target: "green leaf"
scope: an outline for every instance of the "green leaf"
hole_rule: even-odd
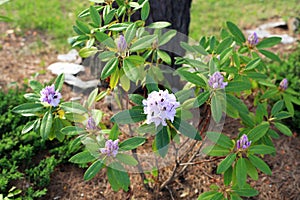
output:
[[[276,114],[280,111],[282,110],[284,103],[282,100],[280,100],[276,102],[272,108],[271,112],[272,116]]]
[[[126,140],[125,140],[119,144],[119,150],[121,150],[125,151],[135,149],[145,143],[146,139],[143,137],[134,137],[130,138]]]
[[[224,179],[223,177],[224,181],[224,185],[227,186],[231,183],[232,179],[232,177],[233,169],[231,165],[224,173]]]
[[[293,116],[294,116],[294,108],[292,103],[291,100],[292,99],[290,95],[283,94],[283,100],[284,98],[285,105],[289,113]]]
[[[147,28],[158,29],[167,28],[165,27],[171,26],[171,23],[163,21],[158,21],[160,22],[154,22],[147,26]]]
[[[96,27],[100,27],[101,23],[101,19],[100,15],[98,11],[94,6],[90,6],[89,10],[90,14],[90,16],[94,24],[98,26]]]
[[[228,21],[229,22],[226,22],[228,28],[230,32],[234,37],[235,40],[240,43],[244,43],[246,40],[241,30],[233,23]]]
[[[281,37],[268,37],[270,38],[266,38],[258,43],[256,46],[258,49],[267,48],[274,46],[277,44],[279,44],[281,41]]]
[[[42,104],[38,103],[24,103],[26,104],[22,104],[13,108],[12,111],[13,112],[20,114],[24,116],[34,116],[38,113],[44,110],[44,106]]]
[[[274,115],[274,117],[278,120],[280,120],[292,117],[292,116],[289,112],[283,111],[281,112],[280,112]]]
[[[104,25],[106,25],[110,23],[115,15],[116,11],[116,9],[113,9],[111,10],[107,13],[106,13],[104,8],[103,17],[104,21]]]
[[[270,125],[268,122],[262,122],[262,123],[258,125],[249,131],[248,134],[247,134],[250,141],[255,142],[257,141],[266,134],[269,129]]]
[[[138,162],[135,158],[130,155],[121,153],[119,153],[116,155],[116,159],[117,159],[121,162],[127,165],[134,166],[135,166],[139,163]]]
[[[258,173],[256,169],[248,159],[245,159],[245,161],[247,169],[247,174],[254,180],[258,180]]]
[[[247,113],[249,112],[247,106],[244,104],[245,103],[233,95],[231,94],[226,94],[226,98],[227,104],[229,104],[233,107],[231,108],[235,108],[239,113]]]
[[[76,20],[76,24],[78,29],[82,32],[86,34],[90,34],[90,31],[87,25],[84,23],[78,20]]]
[[[91,47],[89,48],[87,47],[82,47],[84,48],[80,49],[79,54],[80,57],[85,58],[95,55],[98,51],[99,50],[95,47]]]
[[[285,125],[281,123],[277,122],[274,122],[275,127],[282,133],[288,136],[292,136],[293,135],[291,130]]]
[[[144,1],[146,2],[144,3],[142,8],[141,11],[141,18],[144,22],[148,17],[150,12],[150,5],[148,1]]]
[[[238,189],[234,190],[234,192],[241,196],[250,197],[258,195],[259,193],[258,191],[252,188],[240,188],[242,189]]]
[[[148,36],[144,36],[135,41],[131,46],[130,49],[131,52],[134,52],[148,48],[151,48],[151,46],[153,42],[153,41],[157,39],[157,36],[155,35],[146,35]]]
[[[145,98],[144,97],[138,94],[129,94],[129,99],[134,103],[141,106],[144,104],[142,102]]]
[[[271,154],[276,152],[276,149],[273,147],[265,145],[251,145],[249,149],[250,154],[251,153],[260,154]]]
[[[208,54],[203,47],[199,44],[198,46],[194,45],[192,46],[185,42],[180,42],[181,47],[185,49],[185,50],[190,52],[193,53],[198,53],[202,55],[208,55]]]
[[[251,115],[250,117],[250,113],[248,113],[240,112],[239,115],[242,120],[242,123],[246,125],[248,127],[253,128],[255,125],[255,121]]]
[[[164,126],[157,132],[155,139],[155,147],[156,147],[158,152],[161,157],[165,157],[168,151],[170,140],[169,134],[168,133],[167,128],[168,127]]]
[[[170,30],[168,31],[162,35],[159,39],[159,46],[161,46],[169,42],[177,33],[177,31],[175,30]]]
[[[198,200],[211,200],[215,195],[220,194],[216,191],[207,191],[209,192],[205,192],[200,195],[199,194]]]
[[[239,195],[235,193],[231,193],[230,196],[230,200],[243,200]]]
[[[236,81],[232,81],[228,82],[228,84],[225,88],[226,92],[239,92],[247,90],[250,90],[251,88],[251,83],[249,81],[243,80],[238,80]]]
[[[252,60],[246,65],[245,70],[250,70],[254,69],[260,64],[261,60],[260,58],[255,58],[257,59]]]
[[[101,74],[101,79],[103,80],[111,75],[117,68],[119,63],[118,58],[114,57],[116,58],[114,58],[107,62],[105,66],[104,66],[102,71]]]
[[[128,175],[126,171],[123,166],[120,163],[114,162],[107,167],[107,174],[108,180],[111,186],[114,191],[118,191],[118,190],[122,189],[127,192],[130,184],[130,180]]]
[[[217,171],[218,175],[219,174],[226,171],[230,166],[232,166],[233,163],[236,157],[236,154],[230,153],[232,154],[229,154],[223,161],[222,160],[218,166]]]
[[[130,61],[129,60],[125,58],[123,61],[123,69],[125,73],[125,74],[131,81],[135,82],[137,81],[139,77],[137,76],[139,76],[137,67]]]
[[[89,167],[84,174],[84,180],[86,181],[90,180],[95,177],[98,172],[104,167],[104,165],[102,161],[103,160],[98,160],[96,161],[90,166]]]
[[[62,133],[66,135],[78,135],[82,133],[83,133],[87,132],[82,128],[75,126],[69,126],[65,127],[62,129],[61,130]]]
[[[219,123],[222,117],[222,106],[221,101],[217,96],[215,93],[212,97],[211,102],[211,110],[212,116],[215,121],[215,122]]]
[[[259,52],[268,58],[274,61],[281,62],[280,58],[275,54],[272,52],[266,50],[260,49],[259,48]]]
[[[46,140],[48,137],[51,131],[52,126],[53,118],[52,114],[51,109],[50,110],[46,112],[42,119],[41,125],[40,128],[40,133],[43,140]]]
[[[203,105],[208,99],[210,95],[210,92],[209,91],[205,91],[201,93],[199,94],[201,95],[198,95],[193,106],[195,107],[199,107]]]
[[[95,157],[92,155],[91,155],[89,151],[85,151],[78,153],[73,156],[69,159],[69,163],[70,162],[78,164],[82,164],[91,162],[95,160]]]
[[[127,28],[124,36],[127,43],[127,44],[131,44],[130,43],[136,35],[136,25],[137,24],[133,23],[131,24],[127,27]]]
[[[205,87],[206,87],[206,83],[201,77],[194,73],[187,71],[183,69],[179,69],[178,71],[177,69],[178,74],[183,78],[188,81],[196,85],[196,86]]]
[[[177,117],[175,117],[173,123],[172,123],[177,130],[183,135],[195,140],[202,140],[200,134],[197,129],[187,122]]]
[[[226,49],[230,47],[233,42],[233,39],[230,37],[228,37],[226,38],[220,42],[220,43],[217,48],[216,53],[216,54],[220,54],[221,53]]]
[[[225,135],[221,133],[215,132],[207,132],[206,135],[210,140],[214,142],[220,146],[224,147],[225,148],[231,149],[232,148],[234,144],[230,139],[230,138]]]
[[[168,53],[165,52],[160,50],[157,50],[157,53],[158,57],[162,59],[166,64],[171,65],[171,58]]]
[[[246,166],[245,159],[241,157],[242,158],[239,158],[236,164],[236,174],[237,182],[239,186],[239,187],[243,187],[245,185],[247,177],[247,170]]]
[[[119,133],[120,135],[119,129],[117,124],[114,124],[109,133],[109,139],[113,140],[113,141],[118,139]]]
[[[106,34],[102,32],[95,32],[95,35],[96,39],[104,45],[110,48],[114,48],[112,49],[116,48],[116,45],[113,39]]]
[[[208,146],[206,147],[202,150],[204,154],[206,154],[210,156],[225,156],[229,154],[230,152],[230,150],[223,147],[217,146],[219,145],[216,145],[212,146]]]
[[[96,88],[89,94],[87,102],[88,109],[89,107],[90,109],[95,102],[96,98],[98,94],[98,88]]]
[[[74,102],[65,102],[60,105],[62,109],[66,112],[74,113],[79,114],[84,114],[88,112],[86,108],[83,107],[80,103]]]
[[[263,172],[264,173],[268,175],[271,175],[272,173],[271,169],[269,167],[263,160],[258,157],[254,155],[249,155],[248,157],[250,162],[257,168]]]
[[[64,74],[60,74],[55,80],[54,82],[55,90],[61,91],[64,81],[64,76],[65,78]]]
[[[261,99],[268,99],[273,97],[277,95],[278,94],[278,90],[276,89],[272,89],[265,91],[265,92],[261,97]],[[260,81],[259,83],[261,84],[263,82]]]
[[[133,64],[138,66],[140,65],[144,65],[145,61],[145,59],[141,56],[135,55],[131,55],[127,57],[126,56],[126,60],[128,60],[133,63]]]
[[[22,130],[22,134],[28,133],[28,132],[32,130],[37,122],[37,120],[33,121],[31,121],[27,122],[25,126],[24,126]]]
[[[146,119],[146,114],[145,116],[144,112],[142,108],[141,109],[137,109],[125,110],[115,114],[116,115],[112,116],[111,121],[115,123],[122,124],[127,124],[134,123],[142,121]]]

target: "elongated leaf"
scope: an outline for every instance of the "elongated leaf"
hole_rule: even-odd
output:
[[[124,36],[127,43],[127,44],[131,44],[130,43],[136,35],[136,25],[137,24],[133,23],[131,24],[127,27],[127,28]]]
[[[218,123],[218,121],[219,123],[222,117],[222,105],[220,99],[216,96],[218,95],[213,95],[211,101],[211,111],[213,119]]]
[[[26,122],[28,123],[23,127],[22,132],[22,134],[28,133],[30,131],[34,128],[35,124],[36,122],[37,124],[37,120],[33,121]]]
[[[144,3],[142,8],[141,11],[141,19],[145,21],[148,17],[150,12],[150,5],[148,1],[144,1],[146,2]]]
[[[223,40],[221,42],[218,46],[216,52],[218,54],[222,53],[222,51],[223,51],[229,47],[230,47],[233,42],[233,39],[230,37],[228,37]]]
[[[148,48],[150,48],[152,44],[153,41],[157,39],[157,36],[155,35],[148,35],[143,37],[142,37],[138,39],[138,40],[133,43],[130,49],[131,52],[134,52]]]
[[[277,114],[280,110],[281,111],[284,105],[284,102],[281,100],[280,100],[276,102],[272,108],[271,113],[273,115]]]
[[[116,48],[116,45],[112,38],[107,35],[107,34],[100,32],[96,32],[95,35],[96,39],[104,45],[110,48]]]
[[[130,155],[121,153],[118,153],[116,156],[117,159],[121,162],[127,165],[134,166],[136,166],[138,163],[138,161]]]
[[[248,136],[249,140],[253,142],[256,142],[257,141],[266,134],[270,126],[268,122],[263,122],[251,130],[249,131]]]
[[[231,94],[226,94],[226,100],[227,104],[229,104],[233,107],[231,108],[235,108],[239,113],[243,112],[241,113],[247,113],[249,112],[247,106],[239,99],[233,95]]]
[[[239,187],[243,187],[245,185],[247,176],[247,171],[246,164],[244,160],[244,158],[239,158],[236,164],[236,172],[237,182],[239,186]]]
[[[187,136],[188,137],[195,140],[202,140],[202,139],[199,132],[198,133],[197,129],[190,124],[185,121],[180,119],[181,118],[175,117],[173,123],[172,123],[177,130],[183,135]]]
[[[256,47],[259,49],[272,47],[273,46],[280,43],[281,41],[281,37],[268,37],[270,38],[266,38],[257,44]]]
[[[84,180],[86,181],[90,180],[95,177],[98,172],[104,167],[104,165],[102,161],[103,160],[98,160],[96,161],[90,166],[89,167],[86,171],[84,175]]]
[[[94,24],[97,25],[98,28],[101,24],[101,18],[99,13],[94,6],[90,6],[89,10],[90,14],[90,16]]]
[[[273,147],[265,145],[251,145],[249,149],[250,154],[251,153],[260,154],[269,154],[277,152],[275,151],[277,150]]]
[[[219,174],[226,171],[230,166],[232,166],[233,163],[236,157],[236,154],[230,153],[232,154],[230,154],[218,165],[217,172]]]
[[[206,83],[201,77],[196,74],[195,73],[189,72],[185,70],[179,69],[181,70],[177,70],[178,74],[186,80],[196,85],[196,86],[205,87],[206,87]]]
[[[294,107],[291,101],[292,97],[291,99],[292,96],[291,95],[283,94],[283,98],[285,103],[285,105],[289,113],[293,116],[294,114]]]
[[[249,81],[243,80],[239,80],[237,81],[233,81],[229,82],[227,86],[225,88],[226,92],[239,92],[247,90],[250,90],[251,88],[251,83]]]
[[[206,135],[210,140],[214,142],[220,146],[225,147],[223,148],[228,148],[228,149],[232,148],[234,144],[233,143],[230,139],[230,138],[221,133],[215,132],[207,132]]]
[[[206,55],[208,54],[204,48],[199,44],[198,46],[194,45],[192,46],[185,42],[180,42],[181,47],[188,51],[192,53],[198,53],[202,55]]]
[[[158,21],[160,22],[154,22],[147,26],[147,28],[158,29],[166,28],[167,27],[171,25],[171,23],[163,21]]]
[[[170,30],[168,31],[162,35],[159,39],[159,46],[161,46],[165,44],[171,40],[177,33],[177,31],[175,30]]]
[[[272,173],[271,169],[269,167],[263,160],[258,157],[254,155],[249,155],[248,157],[250,161],[253,165],[264,173],[268,175],[271,175]]]
[[[83,152],[78,153],[73,156],[69,159],[69,163],[70,162],[78,164],[82,164],[91,162],[95,160],[95,157],[90,154],[91,153],[87,151],[83,151]]]
[[[157,50],[157,53],[158,57],[162,59],[166,64],[171,65],[171,61],[172,62],[170,55],[165,52],[160,50]]]
[[[84,33],[87,34],[91,33],[90,32],[90,30],[86,24],[78,20],[76,20],[76,24],[79,30]]]
[[[214,196],[218,194],[218,192],[216,191],[207,191],[209,192],[205,192],[200,195],[199,194],[198,200],[211,200]]]
[[[42,104],[38,103],[24,103],[26,104],[22,104],[13,108],[12,111],[16,113],[20,114],[24,116],[35,116],[35,115],[43,110],[44,110],[44,106]]]
[[[167,128],[168,127],[164,126],[157,132],[155,139],[155,147],[156,147],[158,152],[161,157],[165,157],[168,151],[170,140],[169,134],[168,133]]]
[[[260,58],[257,58],[251,61],[246,65],[245,70],[250,70],[254,69],[260,64],[261,60]]]
[[[205,147],[202,151],[203,153],[211,156],[225,156],[229,154],[230,150],[220,146],[216,145],[212,146]]]
[[[135,149],[145,143],[146,139],[143,137],[134,137],[130,138],[121,142],[119,145],[119,149],[125,151]]]
[[[95,55],[98,51],[99,50],[95,47],[89,47],[91,48],[87,47],[82,47],[84,48],[80,49],[79,53],[80,57],[85,58]]]
[[[142,121],[146,119],[146,115],[144,113],[143,109],[133,109],[129,110],[125,110],[118,113],[114,115],[111,119],[112,122],[120,124],[127,124],[134,123]]]
[[[114,191],[118,191],[118,190],[122,189],[127,192],[130,184],[130,180],[128,175],[126,171],[123,166],[120,163],[114,162],[107,167],[107,174],[108,180],[111,186]]]
[[[42,119],[41,125],[40,128],[40,133],[43,140],[49,139],[48,138],[48,137],[51,131],[52,126],[53,118],[52,114],[51,109],[50,110],[46,112]]]
[[[234,190],[234,192],[241,196],[250,197],[258,195],[259,193],[258,191],[252,188],[241,188],[243,189],[238,189]]]
[[[209,91],[205,91],[201,93],[199,94],[201,95],[198,95],[193,106],[195,107],[199,107],[203,105],[208,99],[210,95],[210,92]]]
[[[128,59],[124,59],[123,62],[123,69],[126,75],[131,81],[136,82],[138,80],[138,76],[139,76],[137,67],[129,60]]]
[[[65,78],[64,74],[60,74],[55,80],[54,85],[55,86],[55,90],[61,91],[64,81],[64,76]]]
[[[232,177],[233,169],[231,165],[224,173],[224,185],[227,186],[231,183],[232,179]]]
[[[74,102],[65,102],[61,104],[61,108],[66,112],[81,114],[87,113],[88,112],[86,108],[83,107],[80,103]]]
[[[145,98],[142,96],[138,94],[129,94],[129,99],[134,103],[138,105],[141,105],[142,107],[143,103],[142,102]]]
[[[105,66],[104,66],[102,71],[101,74],[101,79],[103,80],[108,77],[114,72],[115,72],[115,71],[118,66],[118,58],[114,57],[116,58],[114,58],[107,62]]]
[[[260,49],[259,48],[259,52],[268,58],[274,61],[281,62],[280,58],[275,54],[272,52],[266,50]]]
[[[258,180],[258,173],[256,169],[248,159],[244,159],[246,164],[247,170],[247,174],[254,180]]]
[[[233,23],[228,21],[229,22],[226,22],[228,28],[230,32],[234,37],[235,40],[240,43],[244,43],[246,40],[241,30]]]
[[[274,123],[274,124],[277,129],[282,133],[288,136],[292,136],[293,135],[291,130],[285,125],[281,123],[277,122]]]
[[[62,129],[61,130],[62,133],[66,135],[78,135],[87,131],[83,130],[85,129],[75,126],[68,126],[66,127],[65,127]]]

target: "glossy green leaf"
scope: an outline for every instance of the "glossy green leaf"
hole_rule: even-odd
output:
[[[281,123],[277,122],[274,123],[274,124],[277,129],[282,133],[288,136],[292,136],[293,135],[291,130],[285,125]]]
[[[239,80],[237,81],[232,81],[228,82],[228,84],[225,88],[226,92],[239,92],[247,90],[250,90],[251,88],[251,83],[249,81],[245,80]]]
[[[170,141],[170,137],[168,133],[167,128],[168,127],[164,126],[157,132],[155,139],[155,147],[156,147],[158,152],[161,157],[165,157],[168,151]]]
[[[121,142],[119,145],[119,149],[125,151],[135,149],[145,143],[146,139],[143,137],[134,137],[130,138]]]
[[[205,192],[200,195],[199,194],[198,200],[211,200],[214,196],[218,194],[218,192],[216,191],[207,191],[209,192]]]
[[[99,27],[101,24],[101,19],[100,15],[98,11],[94,6],[90,6],[89,10],[91,19],[92,19],[93,23]]]
[[[241,30],[233,23],[228,21],[227,23],[226,21],[226,24],[230,32],[234,37],[235,40],[240,43],[244,43],[246,40]]]
[[[228,155],[225,159],[220,162],[217,169],[217,173],[219,174],[226,171],[231,165],[232,167],[232,165],[236,158],[236,154],[235,154],[232,153]]]
[[[250,70],[254,69],[261,63],[261,59],[259,58],[255,58],[257,59],[252,60],[246,65],[245,70]]]
[[[248,157],[250,162],[257,168],[263,172],[264,173],[268,175],[271,175],[272,173],[271,169],[269,167],[263,160],[258,157],[254,155],[249,155]]]
[[[260,154],[271,154],[276,152],[276,149],[273,147],[265,145],[251,145],[249,149],[250,154],[251,153]]]
[[[90,30],[86,24],[85,23],[78,20],[76,20],[76,24],[79,30],[84,33],[86,34],[90,34]]]
[[[95,32],[95,35],[96,39],[104,45],[110,48],[116,48],[116,45],[113,39],[106,34],[101,32]]]
[[[244,158],[239,158],[237,161],[235,168],[236,166],[236,172],[237,184],[238,182],[239,187],[243,187],[245,185],[247,177],[247,170],[245,160]]]
[[[199,94],[201,95],[198,95],[193,106],[195,107],[199,107],[203,105],[208,99],[210,95],[210,92],[209,91],[205,91],[201,93]]]
[[[171,65],[172,60],[171,59],[171,58],[168,53],[165,52],[160,50],[157,50],[157,53],[158,57],[162,59],[166,64]]]
[[[84,48],[80,49],[79,53],[80,57],[85,58],[95,55],[98,51],[99,50],[95,47],[91,47],[89,48],[87,47],[82,47]]]
[[[159,39],[159,46],[161,46],[169,42],[177,33],[177,31],[175,30],[170,30],[168,31],[162,35]]]
[[[141,105],[142,107],[143,103],[142,102],[145,98],[142,96],[138,94],[129,94],[129,99],[134,103],[138,105]]]
[[[218,95],[213,95],[211,101],[211,111],[213,119],[218,123],[219,123],[222,117],[222,105],[221,100],[216,96]]]
[[[141,50],[149,48],[151,48],[152,43],[157,39],[157,36],[155,35],[146,35],[148,36],[144,36],[135,41],[131,46],[130,49],[131,52],[135,52]]]
[[[259,52],[268,58],[274,61],[281,62],[280,58],[275,54],[272,52],[266,50],[260,49],[259,48]]]
[[[209,139],[217,144],[222,147],[230,149],[231,148],[232,148],[234,144],[229,137],[221,133],[215,132],[207,132],[206,135],[207,139],[208,137]]]
[[[37,120],[33,121],[31,121],[27,122],[25,126],[24,126],[22,130],[22,134],[28,133],[28,132],[32,130],[37,122]]]
[[[120,163],[114,162],[107,167],[107,174],[108,180],[111,186],[114,191],[119,191],[117,190],[123,189],[124,191],[128,191],[130,183],[130,180],[128,175],[126,171],[123,166]]]
[[[70,162],[78,164],[82,164],[91,162],[95,160],[95,157],[90,154],[91,153],[87,151],[83,151],[83,152],[78,153],[73,156],[69,159],[69,163]]]
[[[59,77],[58,75],[54,82],[55,90],[61,91],[64,81],[65,75],[64,74],[60,74]]]
[[[123,69],[125,73],[125,74],[131,81],[135,82],[137,81],[139,77],[137,76],[139,76],[137,67],[129,60],[128,59],[124,59],[123,62]]]
[[[256,169],[248,159],[244,159],[245,161],[246,166],[247,170],[247,174],[254,180],[258,180],[258,173]]]
[[[196,85],[196,86],[205,87],[206,87],[206,82],[198,75],[194,73],[187,71],[183,69],[179,69],[181,70],[177,70],[178,74],[183,78],[188,81]]]
[[[136,25],[137,24],[134,23],[130,24],[127,28],[124,36],[127,43],[127,44],[131,44],[130,43],[134,38],[136,35]]]
[[[219,145],[216,145],[212,146],[208,146],[204,148],[203,148],[202,152],[205,154],[209,155],[210,156],[227,156],[230,152],[230,150],[226,148],[218,146]]]
[[[141,19],[145,21],[148,17],[150,12],[150,5],[148,1],[145,1],[145,3],[143,3],[143,6],[141,10]]]
[[[262,122],[262,123],[258,125],[249,131],[248,136],[249,140],[253,142],[256,142],[257,141],[266,134],[269,129],[270,125],[268,122]]]
[[[66,112],[81,114],[87,113],[88,112],[86,108],[83,107],[80,103],[74,102],[65,102],[60,105],[62,109]]]
[[[240,188],[242,189],[238,189],[234,190],[234,192],[241,196],[250,197],[258,195],[259,193],[258,191],[252,188]]]
[[[48,138],[49,134],[50,136],[51,128],[52,128],[53,118],[52,114],[51,109],[50,110],[46,112],[42,119],[40,129],[40,133],[43,140],[49,139]]]
[[[62,129],[61,130],[62,133],[66,135],[78,135],[82,133],[85,133],[86,132],[85,129],[75,126],[69,126],[65,127]]]
[[[13,108],[12,111],[13,112],[20,114],[24,116],[34,116],[38,113],[39,113],[44,110],[44,106],[42,104],[38,103],[26,103],[19,105]]]
[[[171,23],[163,21],[157,21],[159,22],[154,22],[147,26],[147,28],[158,29],[166,28],[167,27],[171,26]]]
[[[134,166],[135,166],[139,163],[138,162],[135,158],[128,154],[119,153],[116,155],[116,159],[123,163],[127,165]]]
[[[224,179],[223,177],[224,181],[224,185],[227,186],[231,183],[232,179],[232,177],[233,169],[231,165],[224,173]]]
[[[111,119],[112,122],[120,124],[127,124],[134,123],[142,121],[146,119],[146,115],[144,113],[143,109],[132,109],[130,110],[125,110],[115,114]]]
[[[119,61],[118,62],[118,58],[114,58],[112,59],[106,63],[106,64],[103,68],[102,72],[101,73],[101,79],[103,80],[108,77],[117,69]]]
[[[255,46],[259,49],[272,47],[281,42],[281,37],[268,37],[270,38],[266,38],[258,43],[258,44]]]
[[[103,160],[98,160],[96,161],[90,166],[89,167],[84,174],[84,180],[86,181],[90,180],[95,177],[98,172],[104,167],[104,165],[102,161]]]

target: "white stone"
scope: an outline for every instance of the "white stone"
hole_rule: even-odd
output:
[[[63,73],[66,74],[72,74],[74,75],[79,73],[80,72],[85,70],[84,66],[78,64],[63,62],[58,62],[51,64],[47,69],[51,71],[54,74],[58,75]]]
[[[77,50],[76,49],[72,49],[66,54],[59,54],[57,57],[58,60],[64,62],[70,62],[77,63],[77,64],[81,63],[82,60],[81,59],[79,56],[79,54]]]
[[[82,81],[82,80],[77,77],[76,77],[73,75],[69,74],[65,74],[65,83],[69,84],[69,85],[77,87],[83,89],[93,88],[97,87],[97,85],[99,81],[99,80]]]

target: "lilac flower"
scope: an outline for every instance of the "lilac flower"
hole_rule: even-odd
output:
[[[87,121],[86,129],[91,130],[96,130],[97,128],[95,120],[91,117],[89,117]]]
[[[248,141],[248,139],[247,135],[243,134],[239,140],[237,140],[236,147],[237,145],[237,149],[242,149],[240,148],[245,149],[246,149],[251,145],[251,141]]]
[[[248,40],[247,40],[249,45],[252,47],[256,46],[258,44],[259,40],[257,35],[256,32],[253,32],[250,36],[249,34]]]
[[[225,85],[226,87],[228,83],[227,82],[223,82],[224,78],[220,72],[215,72],[214,74],[210,76],[208,83],[211,88],[216,89],[224,89],[225,87]]]
[[[176,98],[174,94],[169,94],[167,89],[164,91],[162,90],[158,91],[154,91],[149,94],[147,99],[143,101],[144,109],[144,113],[147,114],[147,118],[146,123],[149,124],[153,122],[154,122],[156,127],[162,124],[163,126],[167,126],[166,120],[170,120],[173,122],[175,114],[176,114],[176,108],[179,107],[180,103],[176,101]]]
[[[124,36],[122,35],[121,34],[117,40],[117,46],[118,52],[122,53],[126,51],[127,47],[127,43]]]
[[[49,86],[47,86],[43,89],[42,89],[40,93],[41,95],[40,101],[43,102],[47,103],[54,107],[58,106],[59,103],[61,98],[62,98],[61,93],[57,91],[55,91],[55,86],[53,85]]]
[[[284,91],[285,90],[288,88],[288,81],[285,77],[280,83],[279,85],[279,89]]]
[[[118,152],[119,147],[118,144],[119,140],[118,139],[114,141],[110,140],[107,140],[105,144],[105,148],[100,148],[101,153],[106,155],[107,156],[111,156],[116,157],[116,156]]]

